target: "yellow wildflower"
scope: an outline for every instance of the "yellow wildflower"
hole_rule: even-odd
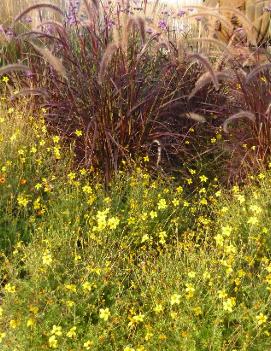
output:
[[[221,229],[222,231],[222,235],[228,237],[231,235],[233,228],[231,226],[227,225],[225,227],[224,225]]]
[[[66,306],[71,308],[72,307],[75,305],[75,302],[71,300],[67,300],[66,302]]]
[[[170,304],[173,305],[175,304],[179,305],[181,300],[181,296],[180,294],[176,294],[176,293],[172,295],[170,300]]]
[[[60,336],[62,335],[62,328],[61,326],[53,325],[53,327],[51,331],[52,336],[53,335]]]
[[[93,345],[94,344],[93,341],[87,340],[88,341],[84,342],[83,347],[87,350],[91,350],[91,348]]]
[[[216,242],[216,245],[219,246],[223,246],[224,240],[224,238],[221,234],[217,234],[214,238]]]
[[[195,289],[191,283],[187,283],[186,285],[186,289],[185,290],[187,294],[186,297],[188,298],[192,298],[194,295]]]
[[[13,319],[11,320],[10,320],[9,324],[12,329],[16,329],[18,325],[17,321]]]
[[[202,314],[202,308],[200,306],[196,306],[198,307],[193,308],[193,311],[196,316],[198,316]]]
[[[157,217],[157,212],[153,211],[151,211],[150,214],[151,219],[153,219]]]
[[[1,344],[6,335],[6,333],[4,332],[0,332],[0,344]]]
[[[147,156],[143,157],[143,161],[147,163],[148,161],[149,163],[149,158],[150,157]]]
[[[73,327],[68,331],[66,335],[67,335],[67,337],[71,338],[75,338],[76,336],[76,331],[77,327],[75,326]]]
[[[164,200],[163,198],[159,200],[158,205],[159,206],[157,206],[159,210],[162,210],[167,208],[167,204],[165,198]]]
[[[208,178],[204,175],[203,175],[199,177],[201,182],[207,182]]]
[[[52,262],[52,257],[50,252],[48,251],[50,250],[45,250],[44,254],[43,252],[42,260],[43,264],[47,266],[50,266]]]
[[[72,284],[65,284],[65,288],[70,291],[74,293],[76,293],[77,290],[76,285]]]
[[[55,335],[53,335],[49,337],[48,341],[49,347],[53,349],[57,349],[58,347],[58,340],[57,340]]]
[[[223,290],[219,290],[218,293],[218,297],[221,299],[223,299],[227,297],[228,295],[225,290],[224,288]]]
[[[111,230],[115,230],[119,224],[120,220],[116,217],[112,217],[108,219],[108,225]]]
[[[235,305],[236,305],[236,301],[234,297],[229,297],[231,298],[227,298],[224,302],[223,300],[223,309],[228,312],[232,312]]]
[[[267,316],[262,313],[260,313],[260,314],[256,316],[257,323],[259,326],[266,323],[268,318],[267,317]]]
[[[14,285],[12,285],[9,283],[5,285],[4,290],[9,293],[15,293],[16,289]]]
[[[29,199],[21,194],[19,196],[18,194],[17,201],[19,206],[26,208],[26,207],[30,201]]]
[[[82,286],[82,287],[84,291],[89,291],[87,292],[91,291],[92,286],[91,283],[90,283],[87,281],[83,283]]]
[[[77,130],[79,129],[75,130],[75,133],[74,134],[78,137],[82,136],[83,134],[82,130]]]
[[[163,306],[160,304],[156,304],[153,309],[153,311],[157,314],[161,313],[163,310]]]
[[[106,309],[101,308],[99,311],[99,317],[105,321],[107,321],[109,318],[111,314],[109,310],[109,308],[104,308]]]
[[[255,225],[258,223],[258,218],[254,216],[250,217],[247,221],[248,224]]]
[[[28,326],[26,327],[31,327],[35,324],[35,320],[33,318],[29,318],[27,321],[26,325]]]

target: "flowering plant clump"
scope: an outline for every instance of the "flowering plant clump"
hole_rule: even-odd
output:
[[[43,111],[39,112],[38,118],[28,117],[22,106],[21,110],[3,108],[0,115],[7,123],[0,123],[1,176],[4,180],[0,184],[2,215],[0,225],[5,236],[1,238],[0,265],[2,303],[0,307],[0,338],[1,350],[80,350],[171,350],[177,348],[185,350],[201,350],[207,347],[217,350],[233,350],[241,347],[268,350],[270,346],[270,331],[269,298],[271,286],[270,232],[269,196],[271,192],[271,175],[267,172],[255,175],[251,185],[242,189],[235,185],[230,190],[222,189],[217,179],[195,167],[187,167],[188,177],[182,180],[155,178],[144,169],[145,159],[131,171],[121,170],[105,190],[102,179],[90,169],[73,167],[72,154],[66,153],[59,137],[48,133],[43,121]]]

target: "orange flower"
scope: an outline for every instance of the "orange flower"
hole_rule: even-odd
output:
[[[4,176],[0,175],[0,185],[5,183],[6,180]]]
[[[27,182],[27,180],[23,178],[20,180],[20,185],[25,185]]]

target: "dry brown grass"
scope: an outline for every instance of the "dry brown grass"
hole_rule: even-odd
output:
[[[0,24],[2,23],[6,24],[11,23],[15,16],[17,15],[25,9],[30,6],[35,5],[42,1],[32,0],[1,0],[0,3]],[[58,6],[62,8],[64,8],[66,0],[47,0],[44,2],[53,4]],[[37,25],[39,22],[39,12],[37,11],[33,11],[31,15],[34,25]],[[48,16],[48,11],[44,10],[42,10],[42,15],[46,17]]]

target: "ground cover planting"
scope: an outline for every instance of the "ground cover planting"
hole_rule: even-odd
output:
[[[240,22],[222,14],[210,3],[200,6],[171,9],[152,3],[105,4],[86,1],[71,3],[67,10],[51,2],[29,8],[14,16],[13,23],[4,24],[1,38],[0,95],[0,349],[4,351],[49,350],[186,351],[268,351],[271,347],[270,291],[271,287],[270,229],[271,162],[270,157],[270,73],[268,34],[254,36],[259,22],[236,9],[231,12]],[[42,10],[48,11],[35,28],[27,18]],[[219,22],[231,37],[224,43],[217,35]],[[269,13],[268,5],[259,2],[263,20]],[[260,46],[249,47],[253,37],[261,38]],[[7,28],[12,28],[12,38],[8,37]],[[221,13],[230,11],[221,5]]]

